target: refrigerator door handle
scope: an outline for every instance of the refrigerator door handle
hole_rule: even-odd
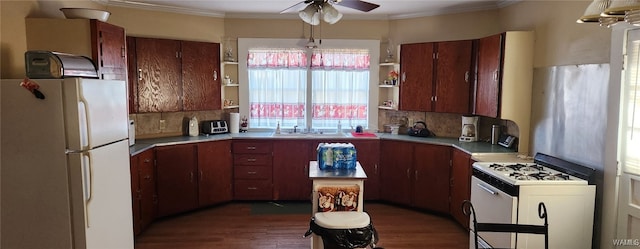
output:
[[[89,153],[83,153],[83,169],[85,173],[84,178],[85,176],[85,180],[84,191],[85,197],[84,206],[86,227],[88,228],[90,227],[89,214],[89,210],[88,205],[92,199],[93,191],[93,173],[92,162],[91,157]]]
[[[80,136],[81,147],[82,149],[86,149],[89,147],[90,143],[89,139],[90,139],[89,133],[90,134],[91,134],[90,127],[88,124],[89,116],[88,118],[89,112],[87,111],[88,109],[88,104],[86,100],[82,97],[81,97],[78,103],[78,112],[80,124],[79,130]]]

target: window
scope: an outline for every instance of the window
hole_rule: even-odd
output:
[[[360,40],[356,41],[340,40],[331,45],[331,41],[323,41],[323,48],[311,50],[300,48],[299,41],[288,39],[247,39],[238,39],[238,52],[247,54],[245,63],[240,55],[239,68],[239,82],[248,82],[245,88],[240,83],[240,114],[248,117],[250,129],[261,130],[273,130],[279,122],[282,129],[290,129],[297,125],[299,129],[308,128],[325,131],[334,131],[340,122],[344,130],[360,125],[373,130],[377,129],[377,86],[377,79],[378,65],[372,67],[371,62],[378,60],[379,41]],[[244,74],[247,78],[243,79]]]
[[[292,127],[296,125],[304,125],[305,121],[307,65],[307,59],[305,51],[297,49],[254,49],[249,51],[247,62],[248,73],[249,95],[249,108],[250,110],[249,121],[252,127],[266,128],[271,127],[276,127],[277,123],[280,123],[281,127]]]
[[[313,51],[311,63],[312,73],[312,128],[321,129],[329,129],[336,128],[339,122],[344,126],[354,126],[359,124],[366,127],[368,116],[367,114],[369,98],[369,74],[370,58],[368,50],[358,49],[318,49]]]

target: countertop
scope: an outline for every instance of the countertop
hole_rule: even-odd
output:
[[[274,136],[273,132],[250,132],[240,133],[230,133],[211,135],[202,135],[194,137],[184,136],[167,137],[147,139],[136,139],[135,144],[130,147],[130,154],[135,155],[157,146],[163,146],[201,142],[224,140],[253,139],[269,139],[273,140],[282,139],[367,139],[393,140],[432,144],[455,147],[471,155],[473,160],[482,161],[492,161],[492,157],[502,160],[518,159],[517,154],[514,150],[495,145],[485,142],[459,142],[458,138],[440,137],[416,137],[405,135],[395,135],[388,133],[375,133],[376,137],[354,137],[349,133],[345,133],[344,136],[335,137],[329,136],[294,136],[290,137],[284,136]]]
[[[367,175],[362,167],[358,161],[355,169],[333,170],[320,170],[317,161],[310,161],[309,166],[309,179],[316,180],[325,180],[329,179],[338,180],[345,179],[343,180],[352,179],[366,179]]]

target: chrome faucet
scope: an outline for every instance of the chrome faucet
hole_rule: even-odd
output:
[[[297,127],[299,126],[295,125],[294,126],[293,133],[296,133],[297,131]]]

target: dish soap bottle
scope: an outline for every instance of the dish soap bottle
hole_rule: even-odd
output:
[[[275,134],[280,134],[281,132],[279,121],[277,123],[276,131],[275,129]]]
[[[339,119],[337,127],[337,131],[335,132],[339,133],[342,133],[341,121]]]

